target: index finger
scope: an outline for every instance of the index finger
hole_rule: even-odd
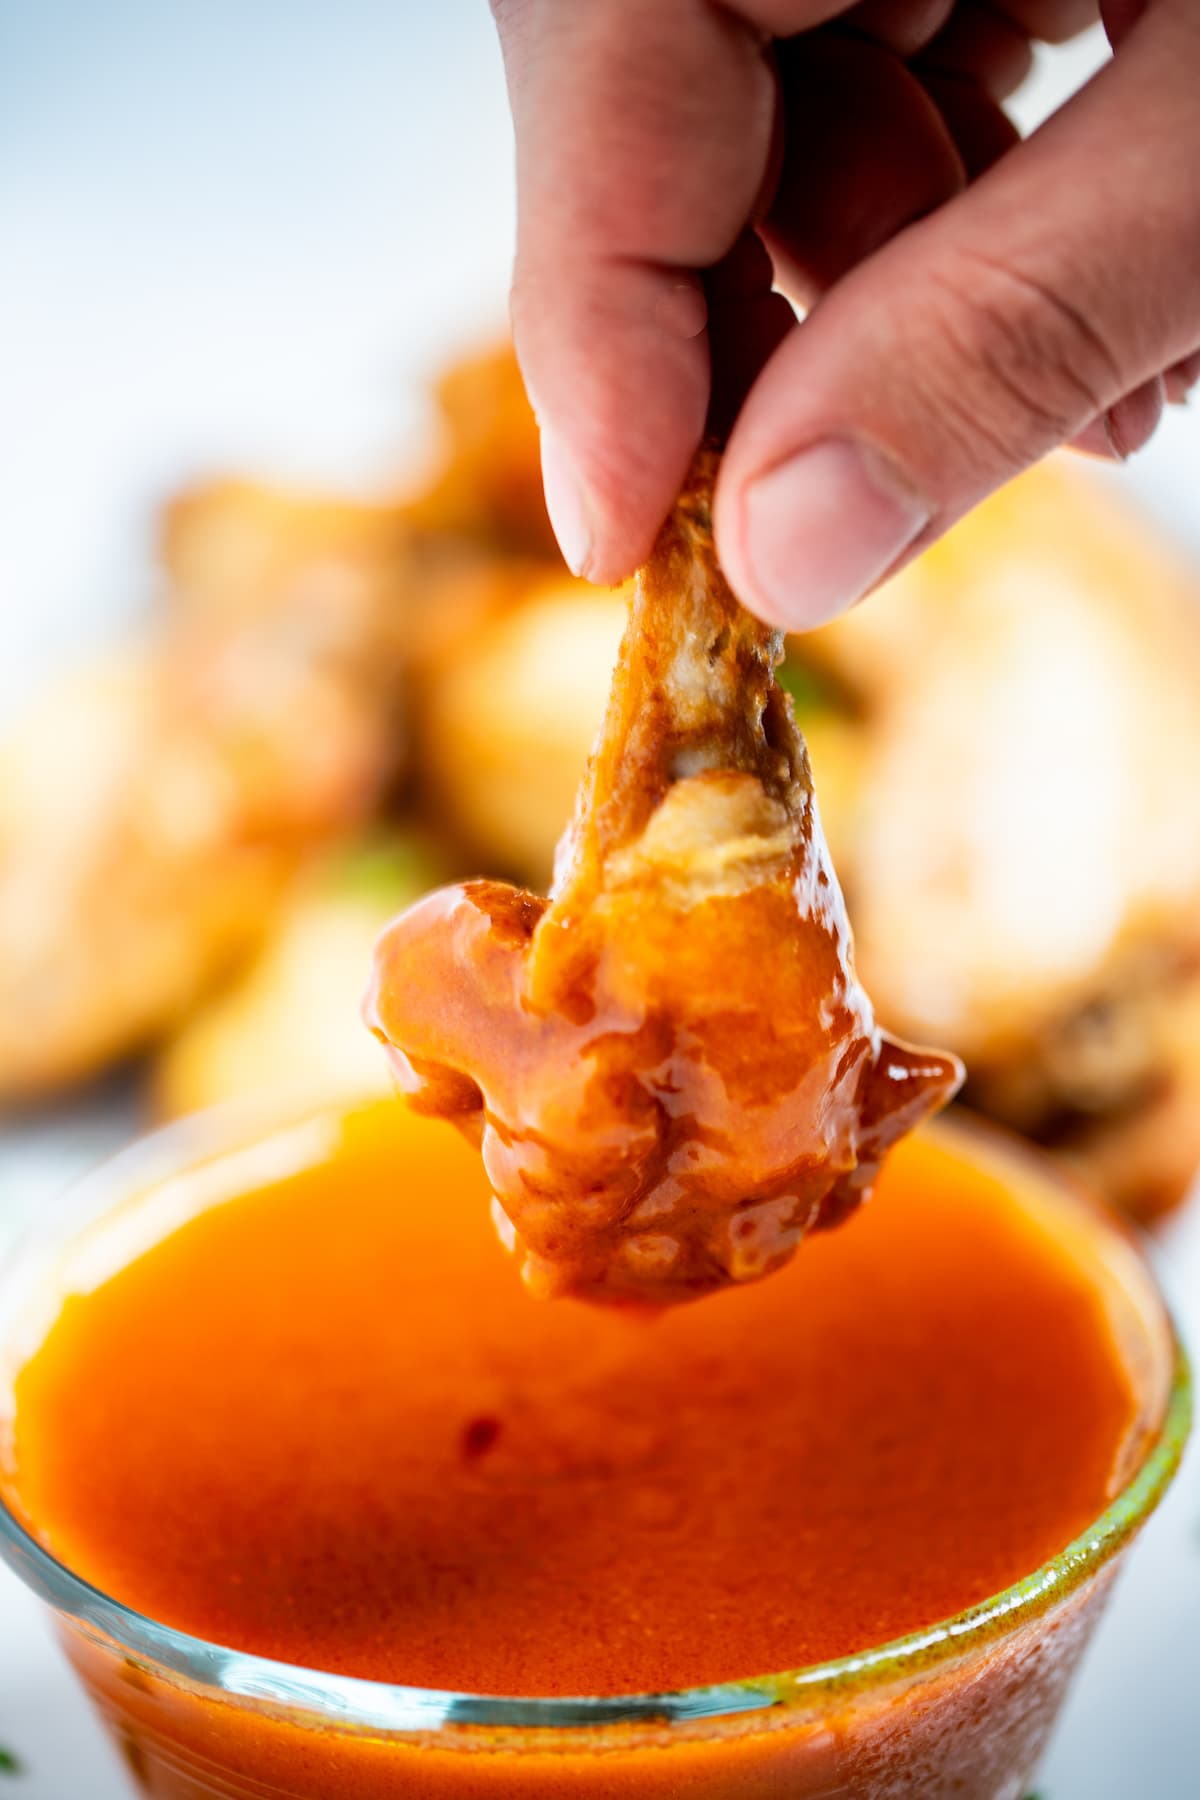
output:
[[[517,130],[518,240],[513,290],[513,319],[518,355],[543,432],[547,501],[567,560],[595,580],[615,580],[647,556],[703,431],[709,392],[707,309],[699,272],[721,261],[734,246],[753,211],[768,171],[775,115],[775,82],[763,47],[772,32],[802,28],[843,9],[838,0],[770,0],[738,11],[699,0],[494,0]]]

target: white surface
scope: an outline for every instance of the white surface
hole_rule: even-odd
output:
[[[337,6],[282,0],[43,0],[26,7],[0,4],[0,504],[0,709],[17,701],[41,671],[133,615],[151,592],[153,507],[181,479],[229,465],[349,484],[386,480],[420,420],[421,386],[432,361],[501,321],[513,215],[508,127],[498,58],[483,0],[344,0]],[[1200,1645],[1200,1458],[1196,1457],[1141,1545],[1074,1697],[1045,1774],[1049,1800],[1193,1800],[1200,1763],[1200,1716],[1190,1672]],[[18,1800],[119,1800],[127,1791],[30,1598],[0,1571],[0,1740],[24,1756],[30,1773],[0,1788]],[[114,1100],[11,1133],[0,1144],[0,1231],[129,1129],[129,1114]],[[1180,532],[1200,543],[1200,414],[1175,414],[1129,471],[1106,478],[1131,487]],[[1164,1256],[1194,1343],[1200,1343],[1200,1209],[1167,1241]],[[1102,53],[1094,41],[1049,66],[1028,106],[1036,116]]]

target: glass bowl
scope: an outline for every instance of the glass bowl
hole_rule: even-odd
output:
[[[915,1793],[928,1800],[1020,1800],[1127,1546],[1160,1500],[1179,1462],[1190,1422],[1189,1370],[1155,1281],[1130,1232],[1024,1147],[976,1124],[939,1123],[936,1134],[1005,1173],[1055,1229],[1075,1242],[1104,1294],[1142,1405],[1114,1499],[1079,1538],[1011,1587],[956,1617],[830,1663],[683,1691],[598,1698],[497,1697],[393,1686],[282,1664],[195,1639],[138,1614],[80,1579],[45,1550],[3,1502],[3,1453],[16,1373],[51,1326],[65,1294],[92,1285],[203,1206],[323,1157],[340,1114],[331,1111],[285,1120],[256,1108],[228,1108],[166,1128],[101,1167],[43,1216],[0,1274],[0,1554],[52,1610],[63,1646],[116,1741],[140,1790],[161,1800],[300,1800],[619,1800],[886,1800]]]

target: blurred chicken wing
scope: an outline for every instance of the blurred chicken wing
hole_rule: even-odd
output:
[[[436,390],[443,442],[440,462],[427,487],[405,503],[406,516],[416,528],[439,535],[464,537],[504,551],[541,556],[561,568],[562,562],[544,505],[538,430],[510,344],[499,344],[455,364],[442,375]]]
[[[265,1095],[292,1103],[360,1099],[372,1093],[390,1091],[391,1084],[376,1046],[363,1030],[357,1002],[363,968],[382,927],[398,908],[411,902],[447,872],[436,849],[411,833],[374,834],[316,858],[291,888],[268,937],[250,963],[186,1019],[155,1060],[152,1091],[158,1113],[174,1116],[225,1101]]]
[[[1188,1082],[1183,1043],[1168,1024],[1189,972],[1200,959],[1200,812],[1193,777],[1200,764],[1200,600],[1194,579],[1079,477],[1054,466],[1037,470],[991,500],[879,595],[802,647],[860,692],[869,738],[857,800],[857,831],[844,868],[861,968],[882,1010],[902,1031],[934,1035],[967,1059],[974,1102],[1028,1133],[1081,1145],[1101,1131],[1108,1150],[1096,1166],[1114,1170],[1123,1134],[1138,1133],[1141,1104]],[[1141,1210],[1185,1189],[1196,1156],[1162,1144],[1162,1179],[1142,1154],[1146,1199],[1139,1200],[1130,1160],[1118,1189]]]
[[[312,848],[356,829],[375,809],[397,770],[400,686],[397,520],[382,509],[323,502],[229,482],[194,491],[170,510],[165,547],[170,596],[158,638],[117,666],[71,679],[16,727],[0,759],[0,1103],[43,1094],[92,1073],[157,1037],[263,936],[294,871]]]
[[[603,710],[628,609],[626,594],[594,588],[563,573],[523,572],[506,605],[499,605],[435,661],[426,664],[414,693],[414,729],[418,764],[433,810],[485,867],[510,873],[543,888],[549,883],[554,848],[572,804]]]

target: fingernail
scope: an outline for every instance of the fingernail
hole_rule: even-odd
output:
[[[557,539],[568,566],[575,575],[581,576],[585,573],[593,548],[593,535],[580,480],[570,457],[558,439],[551,432],[543,430],[541,441],[541,455],[544,493],[548,514]]]
[[[671,283],[657,294],[654,311],[656,325],[671,336],[686,340],[697,337],[706,329],[708,321],[708,308],[703,286],[696,277],[686,280],[679,280]]]
[[[932,517],[932,509],[881,452],[846,439],[828,439],[804,450],[749,484],[743,502],[742,546],[750,591],[743,595],[765,618],[788,629],[809,629],[833,617],[862,597],[919,535]]]
[[[1110,452],[1114,459],[1123,463],[1150,441],[1160,421],[1166,398],[1166,386],[1163,377],[1156,377],[1118,401],[1103,414],[1103,425]]]
[[[1194,396],[1192,391],[1200,381],[1200,352],[1180,361],[1168,369],[1165,378],[1167,399],[1173,406],[1188,406]]]

